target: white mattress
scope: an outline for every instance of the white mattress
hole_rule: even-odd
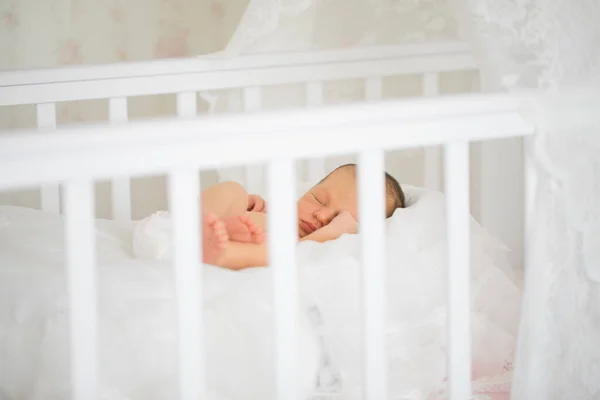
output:
[[[0,206],[0,371],[0,392],[14,399],[63,399],[68,394],[68,316],[64,266],[62,218],[33,210]],[[139,223],[122,226],[109,221],[97,221],[97,236],[100,320],[101,398],[146,400],[172,398],[176,388],[176,351],[174,291],[169,260],[136,260],[132,254],[132,235]],[[424,398],[442,388],[445,375],[445,242],[443,198],[439,194],[406,187],[410,207],[397,211],[388,224],[388,291],[390,392],[397,397]],[[297,246],[301,301],[299,353],[301,357],[299,383],[306,393],[358,394],[361,388],[359,287],[360,287],[359,237],[346,235],[336,241],[322,244],[304,242]],[[213,399],[271,398],[273,348],[270,270],[262,268],[236,272],[203,265],[208,385]],[[505,261],[505,249],[473,222],[472,312],[475,367],[480,376],[500,376],[514,349],[521,291]]]

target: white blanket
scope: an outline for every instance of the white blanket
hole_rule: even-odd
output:
[[[126,227],[107,221],[97,221],[97,238],[100,308],[101,399],[155,399],[176,398],[176,355],[175,306],[168,245],[168,223],[161,226],[148,224],[150,219]],[[64,268],[62,218],[27,209],[2,207],[0,211],[0,350],[0,391],[12,399],[63,399],[68,392],[68,315]],[[443,198],[438,194],[407,188],[410,207],[398,211],[388,222],[388,340],[391,393],[398,398],[423,399],[442,388],[445,375],[445,242]],[[359,236],[347,235],[336,241],[322,244],[304,242],[297,247],[301,297],[299,353],[301,357],[299,383],[305,392],[357,394],[361,391],[359,281],[360,277]],[[273,322],[270,269],[261,268],[234,272],[204,265],[205,314],[208,385],[213,399],[272,398]],[[521,292],[504,260],[505,249],[473,222],[472,271],[472,314],[475,370],[480,377],[500,375],[514,348]],[[133,248],[146,250],[146,259],[133,258]]]
[[[0,292],[2,296],[0,309],[0,392],[13,399],[63,400],[69,398],[68,312],[63,247],[63,221],[61,217],[23,208],[0,207]],[[118,400],[122,399],[159,400],[176,398],[176,308],[171,267],[169,263],[134,259],[131,250],[132,226],[121,226],[108,221],[97,221],[97,241],[100,321],[101,399]],[[238,273],[216,267],[204,266],[204,305],[206,332],[205,344],[208,379],[211,399],[266,399],[272,397],[273,321],[270,269],[259,269]],[[301,387],[309,394],[313,389],[319,361],[318,343],[306,313],[300,314],[299,366]]]

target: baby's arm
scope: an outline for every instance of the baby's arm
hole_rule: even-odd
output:
[[[300,242],[305,241],[313,241],[321,243],[337,239],[341,236],[341,233],[335,231],[331,229],[327,229],[327,226],[313,232],[305,237],[299,239]]]
[[[308,240],[320,242],[323,242],[336,239],[343,234],[353,234],[358,232],[358,223],[351,214],[345,211],[342,211],[327,225],[315,231],[299,240],[301,241]],[[248,212],[247,214],[257,226],[265,232],[267,232],[268,227],[266,214],[261,212]]]
[[[358,230],[358,223],[350,213],[345,211],[342,211],[327,225],[315,231],[301,239],[301,241],[307,240],[319,242],[324,242],[337,239],[344,234],[355,234]]]

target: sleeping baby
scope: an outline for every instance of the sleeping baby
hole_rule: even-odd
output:
[[[267,209],[265,201],[259,196],[250,194],[239,184],[232,182],[225,182],[210,187],[202,193],[203,237],[203,262],[235,270],[251,267],[268,265],[265,238],[267,226],[266,215]],[[352,234],[357,232],[357,181],[355,164],[347,164],[337,168],[301,197],[297,203],[299,241],[309,240],[319,242],[325,242],[339,238],[343,234]],[[393,177],[386,173],[386,218],[390,217],[395,209],[404,207],[404,194],[399,184]]]

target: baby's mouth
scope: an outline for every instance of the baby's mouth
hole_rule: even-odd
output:
[[[300,223],[302,230],[303,230],[308,234],[309,234],[317,230],[315,226],[314,225],[302,220],[301,221],[301,225]]]

